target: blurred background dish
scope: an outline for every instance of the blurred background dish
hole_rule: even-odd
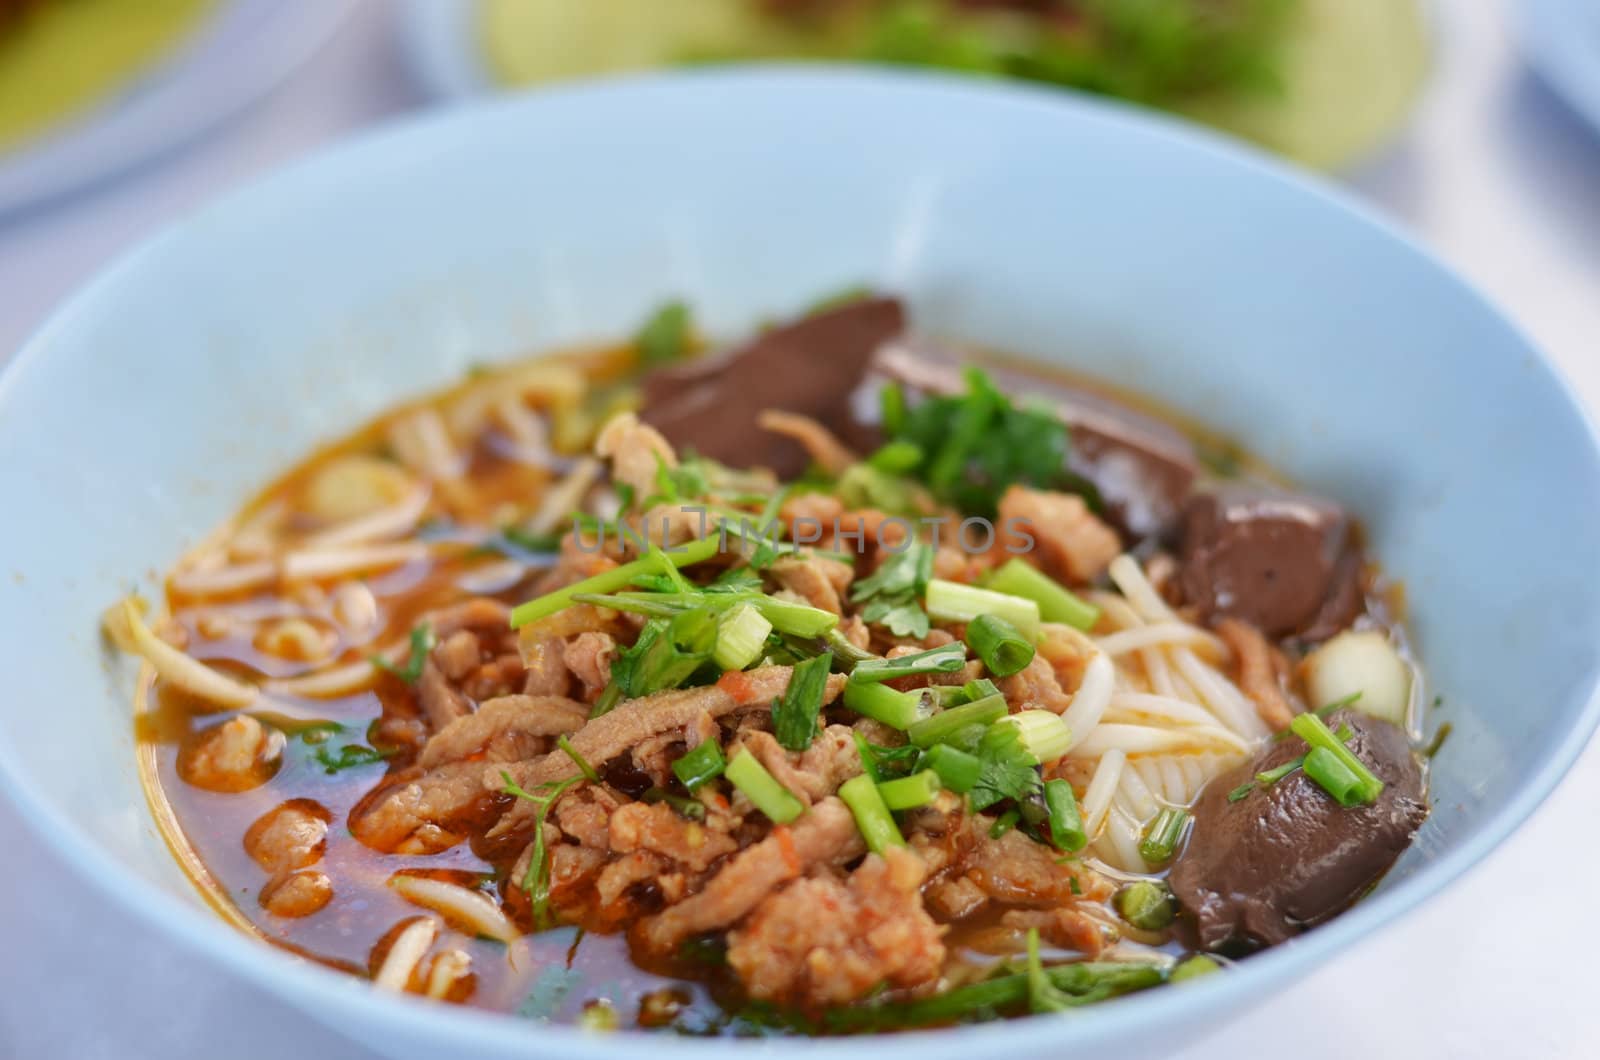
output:
[[[1600,5],[1591,0],[1525,0],[1521,7],[1523,45],[1531,64],[1547,84],[1599,132],[1600,128]]]
[[[784,58],[920,65],[1045,82],[1172,110],[1245,137],[1298,161],[1327,170],[1347,167],[1379,147],[1402,124],[1428,74],[1431,47],[1428,19],[1415,0],[975,0],[620,0],[457,0],[410,0],[407,47],[423,81],[436,95],[453,97],[587,76],[685,64]]]
[[[0,215],[65,195],[154,157],[198,135],[272,89],[324,42],[352,5],[349,0],[0,0]]]

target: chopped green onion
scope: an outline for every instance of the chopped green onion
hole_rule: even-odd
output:
[[[941,789],[940,777],[933,769],[925,769],[906,777],[879,783],[879,793],[887,807],[893,811],[913,809],[931,803]]]
[[[1146,931],[1159,931],[1170,925],[1175,917],[1174,901],[1170,891],[1163,884],[1149,880],[1139,880],[1120,889],[1114,897],[1115,908],[1120,916],[1135,928]]]
[[[999,839],[1015,827],[1021,816],[1019,809],[1013,808],[1006,811],[994,822],[989,831],[989,839]]]
[[[1099,620],[1100,609],[1079,597],[1023,560],[1014,557],[996,571],[987,581],[987,587],[997,592],[1032,600],[1038,606],[1041,618],[1045,621],[1066,623],[1081,630],[1090,630]]]
[[[1304,773],[1343,806],[1349,807],[1362,804],[1365,800],[1363,782],[1338,759],[1324,748],[1318,747],[1311,750],[1304,760]]]
[[[1317,717],[1325,719],[1334,712],[1342,708],[1354,705],[1362,696],[1362,691],[1358,690],[1316,708],[1313,712]]]
[[[944,788],[960,794],[970,792],[978,783],[982,773],[982,760],[974,755],[945,744],[939,744],[927,749],[922,763],[938,775]]]
[[[697,589],[687,593],[646,592],[580,593],[573,596],[571,602],[596,604],[615,610],[628,611],[656,616],[669,616],[688,609],[707,608],[720,611],[748,604],[754,607],[778,632],[807,638],[823,636],[837,625],[839,617],[831,612],[752,591],[714,591]]]
[[[1146,831],[1138,846],[1139,854],[1150,865],[1162,865],[1171,860],[1182,838],[1190,816],[1186,811],[1168,807],[1162,809]]]
[[[1001,678],[1020,672],[1033,661],[1036,651],[1035,644],[1020,633],[1010,622],[992,614],[981,614],[969,623],[966,630],[966,643],[992,674]]]
[[[845,666],[847,670],[862,662],[878,658],[869,651],[856,647],[836,626],[827,631],[823,636],[823,642]]]
[[[825,653],[794,665],[785,694],[773,704],[772,713],[774,735],[781,746],[790,751],[803,751],[810,747],[815,737],[832,663],[832,653]]]
[[[838,624],[839,616],[828,611],[766,595],[761,595],[750,601],[778,632],[801,637],[821,637]]]
[[[697,791],[701,786],[722,775],[728,764],[716,740],[709,738],[672,763],[673,772],[691,793]]]
[[[880,416],[884,432],[891,436],[899,433],[905,422],[907,405],[903,389],[899,384],[891,382],[882,387],[879,394],[880,402]]]
[[[746,603],[726,612],[719,621],[717,639],[713,659],[722,670],[743,670],[756,661],[761,655],[773,626],[754,606]]]
[[[748,797],[753,805],[776,824],[786,824],[798,818],[804,811],[804,805],[774,778],[747,749],[741,748],[727,765],[725,775],[734,786]]]
[[[1021,636],[1030,642],[1037,637],[1041,618],[1041,609],[1036,601],[1022,596],[936,578],[928,582],[924,608],[933,619],[949,622],[972,622],[981,615],[989,615],[1008,621]]]
[[[844,688],[843,700],[846,707],[865,717],[871,718],[900,731],[905,731],[927,714],[922,696],[915,692],[901,692],[880,683],[857,681],[853,675]]]
[[[566,734],[558,736],[557,745],[573,762],[579,769],[586,780],[597,784],[601,782],[601,776],[595,768],[572,744]]]
[[[959,642],[953,642],[933,649],[892,659],[875,659],[859,663],[852,669],[852,681],[879,682],[905,677],[941,673],[951,673],[961,670],[966,661],[966,648]]]
[[[966,686],[944,685],[934,685],[915,690],[910,694],[919,695],[931,706],[943,709],[962,705],[982,696],[967,695]]]
[[[962,692],[967,702],[973,702],[987,697],[1002,694],[993,681],[987,678],[980,678],[966,683],[962,688]]]
[[[1031,709],[1001,718],[996,724],[1016,726],[1023,747],[1035,760],[1037,764],[1046,764],[1057,760],[1064,756],[1071,743],[1071,730],[1058,715],[1042,709]]]
[[[1321,748],[1326,750],[1357,778],[1361,785],[1358,793],[1358,802],[1369,804],[1378,798],[1384,787],[1383,782],[1377,777],[1331,732],[1323,721],[1314,714],[1302,714],[1295,717],[1291,723],[1291,730],[1313,748]]]
[[[1245,798],[1254,791],[1256,785],[1255,781],[1248,781],[1229,791],[1227,798],[1228,803],[1235,803]]]
[[[1255,775],[1256,782],[1264,786],[1270,786],[1302,767],[1304,760],[1304,755],[1289,760],[1272,769],[1260,772]]]
[[[1029,927],[1026,937],[1026,972],[1028,984],[1029,1011],[1036,1014],[1065,1011],[1074,1006],[1074,1000],[1056,987],[1047,976],[1040,956],[1040,936],[1037,927]]]
[[[650,787],[640,797],[641,801],[650,804],[661,803],[666,804],[681,816],[690,820],[703,821],[706,815],[706,807],[700,801],[671,793],[657,787]]]
[[[970,726],[987,726],[1006,716],[1008,708],[1004,697],[996,695],[944,711],[910,725],[906,731],[911,742],[920,747],[927,748],[946,741]]]
[[[864,773],[845,782],[837,793],[850,809],[870,851],[881,854],[891,846],[905,846],[905,841],[900,833],[877,785]]]
[[[660,560],[652,555],[632,561],[524,603],[512,611],[510,625],[515,629],[565,609],[576,595],[611,593],[626,587],[639,575],[658,572]],[[666,559],[675,567],[680,568],[702,562],[719,553],[719,537],[711,536],[666,550]]]
[[[1182,960],[1175,965],[1168,978],[1169,983],[1178,983],[1191,980],[1221,971],[1223,966],[1212,957],[1202,954],[1196,954]]]
[[[869,464],[857,463],[845,470],[834,485],[835,492],[848,510],[873,509],[885,512],[913,512],[917,510],[918,492],[909,480],[879,469]]]
[[[892,474],[904,474],[913,470],[922,462],[924,455],[921,447],[910,441],[891,441],[881,447],[868,458],[868,464],[876,470]]]
[[[1087,837],[1072,785],[1066,780],[1057,778],[1046,782],[1044,786],[1044,796],[1047,812],[1048,829],[1052,843],[1059,849],[1069,852],[1081,851],[1087,844]]]

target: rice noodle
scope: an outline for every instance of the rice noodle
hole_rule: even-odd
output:
[[[1172,649],[1172,657],[1178,670],[1191,684],[1201,700],[1219,720],[1237,734],[1253,740],[1266,737],[1269,731],[1251,704],[1217,671],[1209,669],[1187,649]]]
[[[1099,844],[1112,863],[1129,872],[1145,872],[1148,866],[1137,850],[1143,828],[1120,801],[1113,801],[1108,814],[1106,831]]]
[[[263,587],[275,581],[278,574],[276,565],[268,559],[237,564],[207,567],[194,566],[174,572],[169,580],[172,588],[185,595],[194,596],[219,595]]]
[[[472,933],[508,943],[521,935],[495,902],[480,892],[431,878],[397,873],[389,878],[389,886],[406,900],[440,914],[456,924],[470,929]]]
[[[1129,692],[1119,692],[1112,696],[1110,706],[1120,712],[1130,713],[1183,725],[1195,725],[1208,726],[1215,725],[1216,719],[1204,709],[1190,702],[1174,698],[1145,693]]]
[[[1134,611],[1147,622],[1182,624],[1177,616],[1150,584],[1136,560],[1130,555],[1124,553],[1111,562],[1108,568],[1109,575]]]
[[[411,978],[421,960],[433,942],[438,930],[438,923],[431,917],[424,917],[412,923],[402,930],[391,945],[382,965],[373,978],[373,984],[379,988],[402,992],[407,989]]]
[[[431,963],[425,986],[425,992],[428,997],[441,1000],[446,997],[457,981],[463,978],[470,972],[471,957],[459,948],[439,953]]]
[[[521,461],[532,464],[542,463],[550,458],[549,431],[545,420],[528,409],[520,395],[506,395],[493,402],[490,411],[509,436],[513,453]]]
[[[1116,749],[1128,754],[1151,754],[1213,749],[1219,744],[1246,753],[1250,746],[1234,734],[1216,726],[1197,726],[1169,729],[1134,725],[1102,723],[1068,753],[1069,757],[1095,757]]]
[[[1153,648],[1143,648],[1137,653],[1144,669],[1150,691],[1158,695],[1176,699],[1180,698],[1177,690],[1164,652]]]
[[[396,420],[389,430],[389,441],[399,459],[409,467],[429,478],[441,482],[451,481],[460,477],[464,470],[464,461],[454,449],[445,422],[436,408],[426,408]]]
[[[554,530],[562,520],[581,507],[583,498],[598,480],[602,470],[602,463],[593,457],[586,456],[576,461],[566,476],[545,491],[539,507],[526,523],[527,529],[535,533],[548,533]]]
[[[1126,807],[1130,815],[1138,822],[1143,822],[1154,816],[1161,807],[1156,797],[1141,775],[1138,762],[1130,759],[1120,778],[1118,794],[1114,801]]]
[[[1228,653],[1220,638],[1199,627],[1179,622],[1159,622],[1139,627],[1123,629],[1098,639],[1097,643],[1101,650],[1114,656],[1145,648],[1176,644],[1207,649],[1214,657],[1226,658]]]
[[[122,615],[129,638],[136,651],[150,664],[162,680],[183,690],[220,710],[236,710],[249,706],[257,700],[260,694],[259,690],[225,675],[196,660],[159,638],[150,630],[133,598],[123,600]]]
[[[460,575],[455,584],[472,595],[489,595],[505,591],[522,579],[526,572],[525,566],[515,560],[507,559],[476,566]]]
[[[272,693],[307,698],[332,698],[368,689],[377,682],[379,670],[370,659],[362,659],[299,677],[270,679],[263,684],[265,690]],[[391,646],[375,654],[399,666],[410,649],[408,642]]]
[[[284,576],[291,579],[323,579],[379,570],[422,561],[429,556],[428,546],[415,540],[396,543],[297,551],[286,554],[283,560]]]
[[[1113,749],[1102,755],[1084,795],[1082,809],[1086,835],[1093,837],[1101,826],[1119,782],[1121,773],[1126,763],[1126,755],[1122,751]]]
[[[404,536],[413,530],[427,509],[431,493],[425,486],[419,486],[399,501],[310,535],[302,543],[302,548],[319,551],[343,546],[358,545]]]
[[[1163,790],[1168,801],[1176,805],[1190,805],[1197,793],[1189,784],[1182,768],[1174,756],[1163,756],[1151,760],[1150,764],[1161,776]]]
[[[1112,697],[1116,676],[1114,667],[1109,656],[1102,652],[1097,652],[1088,663],[1083,678],[1068,707],[1061,717],[1068,728],[1071,740],[1075,743],[1087,738],[1098,725]]]

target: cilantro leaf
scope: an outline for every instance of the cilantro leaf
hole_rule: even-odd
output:
[[[371,655],[370,660],[374,665],[398,678],[409,685],[414,685],[421,677],[428,653],[434,647],[435,639],[431,628],[426,622],[412,629],[410,636],[410,647],[408,661],[403,667],[398,667],[387,659],[380,655]]]
[[[886,747],[870,743],[858,733],[853,737],[866,773],[878,782],[902,776],[914,771],[915,764],[922,753],[922,749],[910,743],[897,747]]]
[[[904,551],[885,560],[873,575],[856,583],[851,590],[851,602],[862,604],[861,617],[868,623],[886,626],[895,636],[919,638],[927,637],[930,627],[929,619],[920,602],[932,573],[933,549],[925,543],[914,542]]]
[[[316,761],[323,766],[326,773],[335,774],[346,769],[383,762],[389,755],[382,751],[359,744],[347,744],[334,748],[325,744],[317,747],[312,755]]]
[[[398,753],[398,748],[379,748],[364,745],[358,742],[338,743],[335,738],[349,731],[347,726],[333,721],[308,723],[290,734],[312,750],[312,759],[323,767],[326,773],[332,775],[347,769],[381,762]],[[375,724],[369,728],[368,740],[375,729]]]
[[[931,397],[896,414],[891,442],[912,445],[926,455],[914,470],[939,500],[968,513],[993,516],[1002,493],[1014,483],[1043,488],[1071,488],[1075,481],[1065,468],[1070,443],[1067,427],[1055,413],[1045,408],[1018,407],[981,371],[972,367],[966,372],[967,391],[964,395]]]
[[[1042,781],[1033,756],[1023,747],[1018,729],[1013,725],[992,725],[983,735],[976,750],[983,767],[979,779],[969,796],[973,809],[980,810],[1006,799],[1021,800],[1042,789]]]

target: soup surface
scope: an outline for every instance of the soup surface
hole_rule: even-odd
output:
[[[195,881],[226,917],[267,941],[395,990],[547,1020],[694,1034],[851,1033],[1053,1012],[1211,972],[1335,916],[1383,876],[1425,817],[1424,772],[1409,729],[1421,682],[1353,522],[1334,502],[1289,491],[1219,438],[1175,425],[1110,392],[918,338],[893,299],[849,297],[725,351],[702,352],[683,306],[666,306],[625,346],[483,369],[452,391],[400,408],[293,469],[168,575],[160,607],[132,597],[107,613],[108,634],[145,660],[138,745],[156,815]]]

